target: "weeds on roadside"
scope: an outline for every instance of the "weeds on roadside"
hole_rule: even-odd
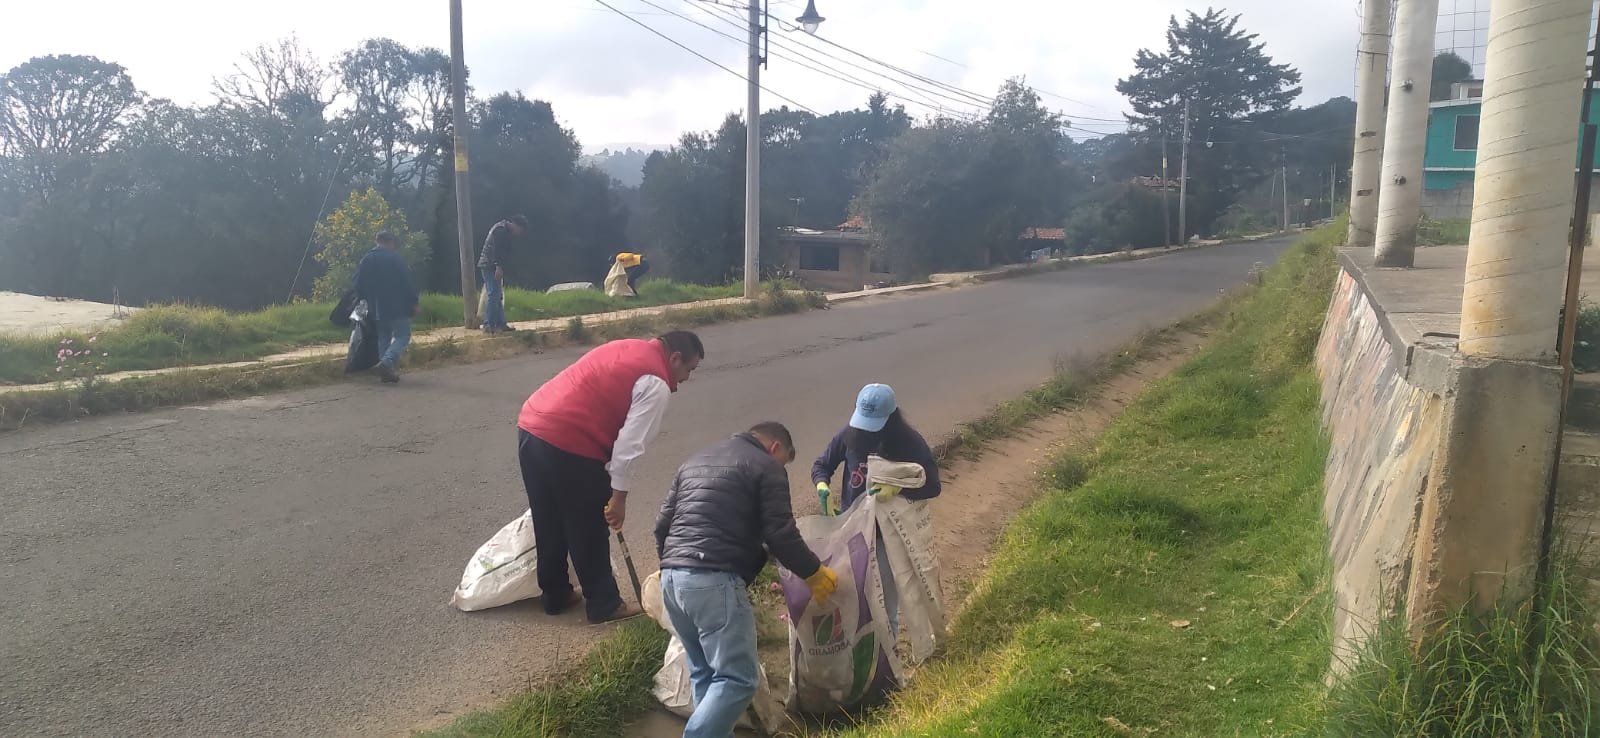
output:
[[[1351,660],[1330,696],[1328,735],[1353,738],[1369,736],[1476,737],[1515,736],[1561,738],[1600,735],[1600,631],[1596,630],[1595,612],[1586,601],[1569,556],[1559,556],[1552,568],[1549,590],[1537,610],[1532,602],[1481,616],[1463,610],[1452,614],[1418,640],[1414,640],[1402,616],[1380,622]]]
[[[1419,222],[1417,230],[1417,246],[1465,245],[1469,240],[1471,223],[1469,219],[1434,219],[1424,216]]]

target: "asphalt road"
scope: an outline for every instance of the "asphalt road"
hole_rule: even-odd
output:
[[[483,540],[526,508],[515,461],[514,415],[529,392],[581,354],[573,349],[407,375],[399,387],[361,381],[213,405],[101,419],[0,436],[0,735],[159,735],[166,736],[395,734],[495,701],[568,660],[605,629],[584,624],[579,614],[547,618],[531,602],[476,614],[458,613],[447,602],[467,559]],[[1170,323],[1211,303],[1221,289],[1242,283],[1253,264],[1275,260],[1287,242],[1280,240],[1227,246],[955,289],[837,306],[832,310],[704,328],[708,360],[675,397],[662,435],[649,454],[646,478],[655,482],[631,498],[626,529],[644,571],[655,569],[649,528],[670,473],[689,452],[763,419],[783,420],[795,434],[802,460],[792,467],[798,509],[814,511],[808,461],[846,419],[860,384],[892,382],[912,423],[931,438],[1044,380],[1063,357],[1102,354],[1144,329]]]

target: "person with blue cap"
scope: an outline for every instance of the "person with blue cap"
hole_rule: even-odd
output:
[[[854,412],[845,428],[838,432],[813,465],[812,476],[825,515],[837,515],[867,494],[895,495],[903,493],[900,489],[881,485],[869,490],[868,475],[868,456],[877,456],[889,461],[918,464],[924,468],[927,480],[922,488],[903,490],[905,499],[920,500],[937,497],[941,491],[937,465],[925,438],[911,427],[897,403],[894,390],[886,384],[868,384],[858,394]],[[842,464],[845,469],[841,488],[835,493],[831,486],[832,477]]]
[[[922,435],[912,428],[899,406],[893,389],[885,384],[868,384],[859,392],[854,411],[846,427],[837,433],[813,465],[812,478],[816,485],[823,516],[837,515],[868,495],[882,498],[897,495],[909,500],[924,500],[937,497],[942,490],[937,465],[930,447]],[[926,480],[922,487],[904,489],[882,484],[869,484],[869,456],[891,461],[922,466]],[[877,562],[884,581],[884,602],[891,631],[898,632],[898,596],[880,532],[878,536]],[[830,485],[832,477],[842,464],[845,469],[839,494],[835,496]]]

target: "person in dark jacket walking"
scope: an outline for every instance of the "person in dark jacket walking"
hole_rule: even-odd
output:
[[[490,333],[513,330],[507,322],[504,311],[504,276],[500,258],[509,248],[512,238],[523,236],[529,225],[523,215],[515,215],[497,223],[490,229],[480,253],[477,266],[484,283],[485,297],[485,313],[481,318],[481,326],[484,331]]]
[[[419,296],[404,258],[398,252],[398,239],[388,231],[382,231],[375,236],[376,245],[359,262],[354,280],[357,296],[365,301],[376,316],[379,362],[377,370],[384,383],[398,382],[397,365],[411,338],[411,319],[420,312]]]
[[[792,437],[782,424],[767,421],[693,456],[680,467],[657,518],[654,531],[661,565],[661,584],[665,609],[689,659],[695,706],[683,735],[687,738],[729,738],[739,717],[753,701],[759,678],[756,627],[747,589],[767,562],[769,551],[783,566],[804,579],[816,600],[826,602],[837,585],[837,577],[804,542],[793,518],[786,465],[796,458]]]

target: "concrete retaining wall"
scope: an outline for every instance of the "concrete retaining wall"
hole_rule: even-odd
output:
[[[1360,283],[1347,270],[1341,272],[1315,357],[1322,386],[1324,420],[1332,442],[1325,472],[1324,514],[1330,528],[1335,594],[1335,669],[1380,618],[1395,611],[1405,602],[1420,504],[1440,438],[1443,399],[1435,392],[1413,385],[1406,377],[1406,364],[1387,335],[1384,317]]]
[[[1355,647],[1386,616],[1401,614],[1416,637],[1443,615],[1465,605],[1481,612],[1526,599],[1534,591],[1560,423],[1560,372],[1558,366],[1459,354],[1455,344],[1464,271],[1459,263],[1420,264],[1410,271],[1372,269],[1370,250],[1346,249],[1340,253],[1341,270],[1316,354],[1326,428],[1332,441],[1325,471],[1324,516],[1329,527],[1335,601],[1335,674]],[[1585,550],[1600,543],[1600,437],[1568,429],[1563,451],[1556,519],[1567,542]]]

